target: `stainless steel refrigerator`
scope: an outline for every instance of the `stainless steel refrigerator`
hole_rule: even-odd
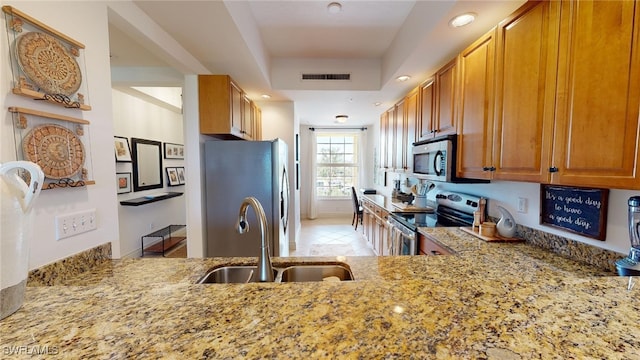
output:
[[[284,141],[277,139],[272,141],[240,141],[226,140],[205,142],[206,228],[207,235],[206,252],[207,257],[219,257],[238,256],[251,257],[258,256],[260,249],[260,225],[253,209],[249,208],[247,215],[250,228],[249,232],[240,235],[236,230],[236,224],[241,203],[245,197],[254,196],[262,205],[268,221],[269,233],[271,234],[270,251],[271,256],[289,256],[288,239],[289,187],[287,167],[287,146]]]

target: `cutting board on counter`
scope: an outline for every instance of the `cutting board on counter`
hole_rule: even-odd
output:
[[[496,234],[495,236],[491,237],[485,236],[480,234],[479,232],[475,231],[470,227],[460,227],[461,230],[476,237],[488,242],[522,242],[525,240],[518,238],[511,238],[503,237],[499,235]]]
[[[399,209],[400,211],[407,212],[419,212],[432,213],[436,210],[432,207],[426,206],[428,207],[417,207],[411,204],[403,203],[397,203],[395,202],[391,205],[395,208]]]

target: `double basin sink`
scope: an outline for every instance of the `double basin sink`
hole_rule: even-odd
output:
[[[353,280],[353,275],[347,266],[336,264],[301,264],[282,267],[274,267],[274,282],[280,283],[299,282],[328,281],[348,281]],[[253,265],[233,265],[215,268],[206,273],[206,274],[196,282],[199,284],[221,284],[242,283],[257,282],[258,273],[257,266]]]

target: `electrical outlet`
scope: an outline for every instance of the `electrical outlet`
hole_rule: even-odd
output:
[[[519,197],[518,199],[518,203],[517,210],[519,213],[527,213],[527,199],[525,198]]]
[[[64,215],[56,216],[55,220],[56,224],[56,239],[59,240],[97,229],[96,209],[91,209],[85,211]]]

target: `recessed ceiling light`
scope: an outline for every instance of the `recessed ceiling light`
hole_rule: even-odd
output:
[[[327,7],[327,11],[332,14],[336,14],[340,12],[341,12],[342,6],[339,2],[331,2]]]
[[[451,19],[449,23],[451,27],[461,27],[469,24],[473,22],[476,18],[477,14],[471,12],[469,13],[465,13],[457,16]]]
[[[271,97],[271,96],[267,94],[263,94],[260,96],[264,99],[270,99]]]
[[[402,82],[406,81],[410,79],[410,76],[406,75],[403,75],[399,76],[395,79]]]
[[[348,115],[336,115],[335,118],[336,119],[335,122],[338,123],[345,123],[347,121],[348,117]]]

